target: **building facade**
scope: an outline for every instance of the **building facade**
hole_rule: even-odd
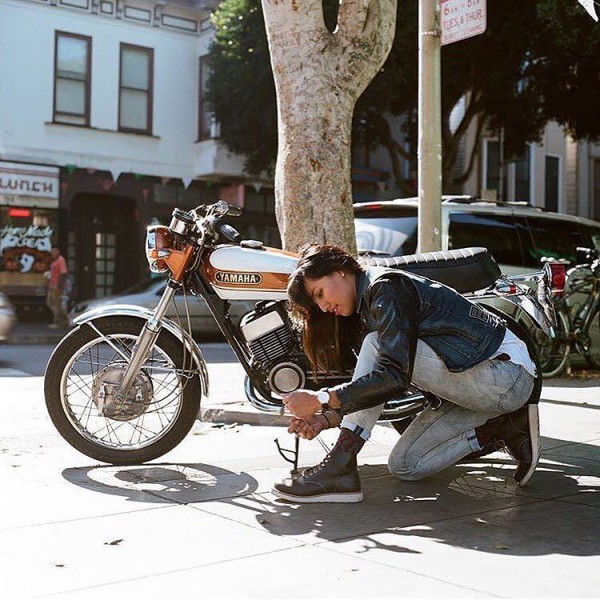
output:
[[[57,244],[68,259],[76,299],[105,296],[122,290],[147,277],[143,241],[147,224],[168,221],[174,206],[189,208],[221,198],[247,206],[241,228],[274,244],[279,241],[273,221],[273,191],[266,181],[249,181],[243,174],[243,158],[229,153],[217,139],[218,128],[211,120],[203,100],[204,60],[212,35],[209,14],[216,2],[201,0],[0,0],[0,215],[0,285],[22,310],[43,302],[50,247]]]

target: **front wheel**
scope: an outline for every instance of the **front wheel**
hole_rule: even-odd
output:
[[[179,444],[190,430],[198,414],[202,389],[198,375],[190,369],[189,354],[175,336],[163,330],[137,376],[126,398],[121,402],[114,396],[130,358],[136,341],[144,324],[142,320],[124,316],[109,316],[94,322],[94,327],[85,323],[74,330],[63,339],[52,354],[46,370],[44,388],[47,409],[55,426],[64,439],[76,449],[93,459],[117,465],[130,465],[143,463],[161,456]]]
[[[566,365],[570,352],[570,341],[568,337],[570,329],[569,321],[567,315],[561,310],[557,310],[556,315],[557,319],[556,334],[555,338],[546,337],[539,345],[540,366],[544,378],[550,378],[555,377],[562,373]]]

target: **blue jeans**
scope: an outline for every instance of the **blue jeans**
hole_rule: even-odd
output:
[[[423,390],[428,391],[444,399],[438,408],[426,407],[408,427],[392,450],[387,464],[391,473],[404,480],[417,480],[440,471],[456,462],[470,453],[481,449],[474,429],[500,414],[513,412],[525,404],[533,391],[534,379],[525,368],[509,361],[486,360],[465,371],[457,373],[449,371],[439,356],[424,341],[418,340],[412,380],[414,385]],[[363,376],[373,370],[377,360],[379,345],[376,331],[366,336],[360,351],[353,379]],[[357,427],[363,428],[362,436],[367,440],[383,408],[383,404],[378,406],[346,415],[340,426],[353,430]]]

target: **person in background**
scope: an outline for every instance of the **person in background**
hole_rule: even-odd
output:
[[[54,329],[67,326],[68,322],[68,318],[66,310],[66,304],[63,299],[67,289],[68,283],[68,270],[66,262],[58,247],[53,246],[51,250],[51,256],[52,260],[49,271],[46,274],[48,281],[48,290],[46,303],[53,315],[53,322],[48,326]]]

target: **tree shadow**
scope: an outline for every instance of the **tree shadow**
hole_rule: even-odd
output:
[[[543,556],[553,554],[577,556],[595,556],[600,554],[600,523],[596,516],[600,502],[600,447],[544,437],[543,460],[531,481],[523,490],[511,479],[515,464],[505,455],[497,454],[453,467],[433,477],[417,482],[400,481],[388,473],[386,464],[367,464],[360,467],[365,501],[357,504],[294,504],[278,500],[260,488],[257,480],[250,474],[199,463],[161,463],[131,467],[100,466],[64,469],[63,477],[70,482],[93,491],[124,496],[128,501],[185,505],[200,503],[203,511],[283,537],[291,537],[310,544],[326,542],[339,543],[353,542],[353,553],[360,554],[381,550],[405,554],[421,554],[424,539],[449,546],[493,554],[520,556]]]
[[[387,466],[379,464],[360,467],[365,501],[357,504],[297,504],[275,499],[269,494],[254,494],[248,497],[227,499],[224,503],[252,512],[254,524],[276,535],[339,543],[358,541],[358,555],[377,549],[402,553],[419,554],[414,537],[424,538],[449,546],[490,553],[529,556],[556,554],[580,556],[600,555],[600,523],[597,518],[600,494],[600,447],[572,443],[575,451],[593,456],[598,462],[587,458],[550,456],[540,467],[526,488],[520,489],[512,479],[514,464],[509,457],[498,455],[455,466],[436,476],[417,482],[400,481],[387,472]]]

